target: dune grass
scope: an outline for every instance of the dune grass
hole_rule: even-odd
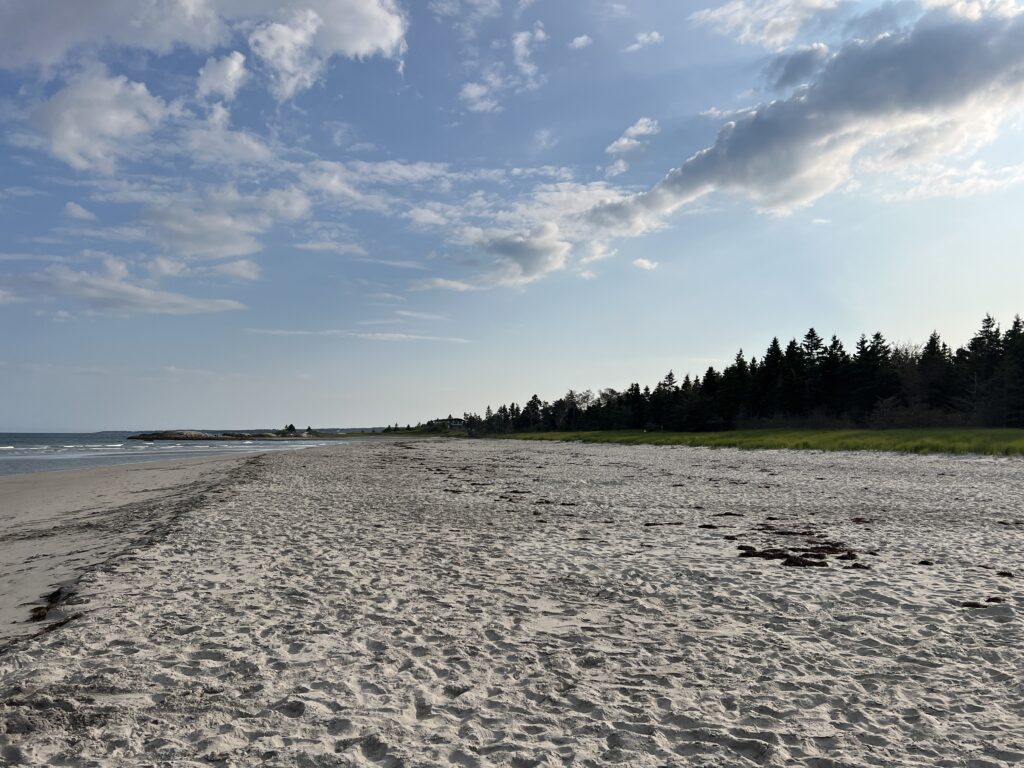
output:
[[[513,439],[605,443],[721,447],[733,447],[743,449],[791,449],[841,451],[882,451],[912,453],[980,454],[1006,456],[1024,456],[1024,429],[925,428],[921,429],[783,429],[743,430],[713,433],[654,432],[632,431],[549,432],[509,435]]]

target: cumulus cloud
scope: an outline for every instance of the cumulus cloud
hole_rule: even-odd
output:
[[[731,0],[720,6],[695,12],[690,18],[695,23],[708,26],[721,34],[735,39],[744,44],[751,44],[777,49],[787,45],[794,39],[805,24],[818,14],[837,8],[842,0]]]
[[[231,115],[229,111],[222,103],[216,103],[211,106],[210,112],[205,122],[195,124],[186,131],[186,147],[194,158],[205,163],[226,165],[263,164],[270,160],[273,154],[268,146],[258,138],[247,132],[230,130]]]
[[[288,100],[300,91],[307,90],[315,84],[324,70],[325,62],[313,51],[313,41],[324,20],[314,11],[307,9],[296,13],[289,23],[272,22],[259,27],[249,36],[249,44],[254,53],[268,65],[273,73],[274,80],[272,91],[279,100]]]
[[[246,57],[239,51],[235,51],[220,59],[210,58],[200,70],[197,83],[197,96],[202,99],[212,96],[222,98],[227,101],[233,100],[249,75],[245,67]]]
[[[547,222],[525,233],[497,229],[468,231],[465,235],[474,246],[495,257],[496,269],[491,276],[492,280],[503,285],[519,285],[531,282],[552,271],[563,269],[572,250],[572,244],[563,238],[557,223]]]
[[[568,45],[569,48],[573,50],[581,50],[590,46],[593,42],[592,38],[588,35],[584,34],[573,38]]]
[[[105,173],[114,173],[117,157],[135,152],[134,140],[153,131],[169,113],[169,107],[159,98],[151,95],[144,84],[129,81],[125,76],[108,77],[102,74],[88,74],[80,77],[63,88],[33,112],[30,122],[45,136],[52,154],[77,170],[95,170]]]
[[[459,91],[459,97],[469,111],[484,113],[501,111],[501,106],[496,97],[496,93],[504,88],[504,81],[498,76],[493,74],[485,77],[480,81],[465,83]]]
[[[539,44],[549,39],[542,23],[537,21],[532,31],[522,31],[513,35],[512,40],[513,57],[516,67],[525,79],[526,87],[533,88],[540,86],[539,69],[532,59],[533,50]]]
[[[637,33],[634,39],[634,42],[625,48],[624,52],[629,53],[636,52],[650,46],[659,44],[663,42],[663,36],[657,31]]]
[[[644,137],[655,135],[660,132],[660,127],[657,121],[646,117],[641,117],[636,123],[631,126],[614,142],[605,149],[605,153],[618,154],[630,152],[645,146],[647,142],[640,140]]]
[[[605,177],[611,179],[626,173],[629,169],[629,163],[623,158],[619,157],[613,162],[605,168]]]
[[[64,211],[64,215],[70,218],[82,221],[96,221],[96,215],[82,206],[74,202],[68,202],[65,206]]]
[[[650,190],[623,201],[598,206],[586,216],[591,223],[620,234],[634,234],[656,228],[671,212],[715,190],[739,192],[764,209],[784,212],[812,202],[852,179],[856,163],[867,171],[884,171],[974,151],[997,136],[999,127],[1024,107],[1024,17],[986,17],[976,21],[943,15],[925,17],[911,29],[867,41],[856,40],[843,45],[828,60],[814,80],[788,98],[770,102],[737,116],[723,127],[714,144],[696,153]]]
[[[827,60],[829,51],[828,46],[822,43],[817,43],[774,57],[765,69],[763,73],[771,88],[779,90],[801,85],[813,78]]]
[[[407,21],[395,0],[162,0],[158,2],[139,2],[135,0],[49,0],[45,4],[31,2],[5,3],[4,24],[0,26],[0,67],[49,66],[58,65],[76,50],[113,45],[136,47],[164,54],[181,45],[204,52],[228,41],[233,29],[271,23],[292,24],[296,17],[311,11],[320,20],[310,45],[318,58],[325,59],[335,55],[357,58],[379,55],[395,58],[404,52]]]

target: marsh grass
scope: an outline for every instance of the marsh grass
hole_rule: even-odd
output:
[[[505,436],[514,439],[603,443],[722,447],[746,449],[782,449],[844,451],[883,451],[909,453],[977,454],[1007,456],[1024,456],[1024,429],[923,428],[919,429],[784,429],[744,430],[710,433],[622,431],[555,432],[517,434]]]

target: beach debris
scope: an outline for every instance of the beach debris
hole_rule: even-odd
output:
[[[1014,571],[1005,570],[997,571],[997,576],[1008,578],[1014,578],[1015,576]]]
[[[805,557],[799,555],[791,554],[784,559],[782,565],[792,567],[827,567],[827,563],[824,559],[825,555],[821,555],[821,559],[813,558],[809,556]]]
[[[713,524],[707,523],[703,524],[698,525],[698,528],[703,529],[718,529],[719,526]]]
[[[742,551],[739,556],[742,557],[752,557],[764,559],[776,559],[783,560],[791,556],[787,550],[775,548],[770,548],[762,550],[751,549]]]
[[[961,607],[968,608],[983,608],[984,606],[983,604],[977,601],[964,601],[961,603]]]
[[[935,561],[928,559],[923,559],[917,562],[918,565],[927,566],[931,566],[935,565]]]
[[[845,567],[846,570],[871,570],[872,566],[868,564],[857,562],[855,562]]]
[[[1006,603],[1006,598],[999,596],[993,596],[986,599],[986,603]]]

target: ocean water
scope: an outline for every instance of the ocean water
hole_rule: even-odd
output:
[[[256,452],[291,450],[348,442],[343,440],[318,441],[314,440],[292,441],[240,441],[236,442],[166,441],[146,442],[126,439],[133,432],[100,432],[96,433],[0,433],[0,476],[29,473],[98,467],[168,459],[231,455]]]

